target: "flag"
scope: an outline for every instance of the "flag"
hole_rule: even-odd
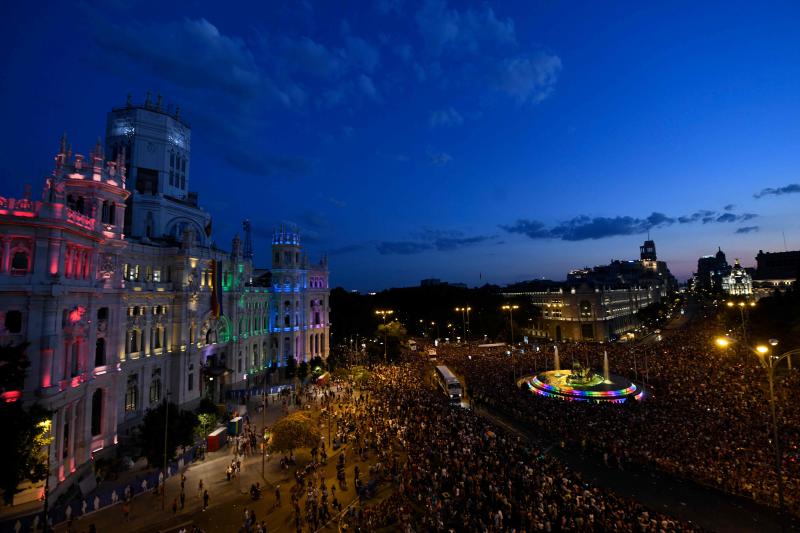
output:
[[[213,259],[212,264],[212,277],[213,281],[211,307],[212,313],[217,318],[223,314],[222,307],[222,270],[219,261]]]

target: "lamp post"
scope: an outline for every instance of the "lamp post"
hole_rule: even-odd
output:
[[[748,342],[747,338],[746,325],[746,321],[745,310],[749,307],[755,307],[757,302],[751,301],[752,302],[738,301],[740,302],[727,301],[726,304],[728,308],[738,307],[740,314],[742,334],[742,337],[745,342]]]
[[[772,354],[774,347],[778,345],[778,339],[769,339],[769,346],[761,344],[752,349],[762,367],[766,371],[769,389],[769,399],[775,454],[775,467],[778,487],[779,511],[782,531],[787,531],[784,495],[784,487],[782,475],[782,457],[779,439],[779,433],[775,402],[774,383],[775,370],[782,360],[786,359],[790,366],[792,355],[800,354],[800,349],[794,349],[777,356]],[[732,342],[729,338],[721,337],[714,340],[718,347],[727,348]]]
[[[434,321],[432,321],[431,324],[433,327],[434,325],[436,326],[437,334],[437,341],[440,337],[440,332],[438,322]]]
[[[511,336],[512,349],[514,345],[513,315],[513,310],[519,309],[519,305],[503,305],[501,309],[509,311],[510,330]]]
[[[455,310],[457,312],[461,312],[462,316],[463,327],[464,337],[465,343],[468,339],[467,332],[467,319],[469,311],[471,311],[471,307],[467,306],[465,307],[456,307]]]
[[[165,397],[165,420],[164,443],[164,454],[163,479],[161,488],[162,496],[161,501],[162,511],[165,510],[165,492],[167,476],[167,461],[168,439],[168,428],[169,400],[170,392],[166,392]]]
[[[52,437],[51,430],[52,422],[50,418],[39,423],[40,427],[47,432],[47,466],[44,490],[43,528],[43,532],[47,533],[49,530],[48,514],[49,498],[50,459],[50,455],[52,450]]]
[[[386,327],[386,317],[393,314],[394,310],[376,310],[374,314],[381,316],[383,320],[384,330],[384,362],[386,363],[388,360],[388,333]]]

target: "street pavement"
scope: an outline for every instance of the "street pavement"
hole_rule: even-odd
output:
[[[273,456],[266,463],[264,478],[261,474],[261,454],[251,455],[243,461],[241,474],[235,479],[228,481],[225,472],[233,457],[230,444],[220,451],[207,453],[205,460],[196,462],[185,469],[185,508],[173,514],[172,501],[180,495],[180,475],[173,476],[166,481],[165,510],[161,509],[161,498],[148,493],[139,495],[132,500],[129,520],[125,522],[121,504],[108,507],[73,522],[71,531],[82,533],[93,523],[98,533],[178,532],[182,527],[198,526],[208,533],[238,531],[244,520],[244,508],[255,510],[257,522],[265,521],[269,532],[295,530],[289,488],[295,484],[293,473],[310,461],[309,450],[296,450],[297,465],[283,471],[280,466],[280,456]],[[328,463],[324,468],[326,482],[329,486],[336,481],[336,463],[341,453],[346,453],[347,490],[337,490],[337,496],[344,509],[357,498],[352,483],[354,468],[357,464],[362,472],[367,472],[375,460],[374,454],[360,462],[347,445],[334,452],[329,449]],[[284,412],[279,398],[278,403],[269,405],[264,417],[267,426],[272,425]],[[198,484],[201,479],[210,496],[208,510],[202,511],[202,498],[198,490]],[[249,488],[253,483],[261,483],[262,497],[254,502],[250,496]],[[250,405],[251,422],[261,428],[261,414],[254,413],[258,400]],[[275,509],[275,486],[280,486],[282,505]],[[391,489],[385,484],[376,495],[376,500],[385,497]],[[333,522],[321,531],[337,531],[337,525]],[[65,523],[55,528],[58,533],[69,531]],[[322,435],[327,438],[327,429],[323,418]],[[312,408],[311,413],[318,413],[319,408]],[[293,405],[289,412],[297,410]]]

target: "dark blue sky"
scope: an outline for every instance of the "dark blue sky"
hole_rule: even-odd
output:
[[[784,230],[789,248],[800,248],[800,60],[799,3],[629,2],[461,2],[386,0],[373,3],[339,2],[190,2],[128,2],[121,0],[96,5],[30,2],[8,4],[0,21],[2,80],[0,84],[2,195],[18,196],[26,182],[38,189],[51,164],[60,134],[66,130],[76,151],[88,152],[104,129],[106,110],[124,104],[128,92],[141,102],[149,89],[178,106],[193,129],[191,187],[214,217],[216,241],[225,248],[245,217],[253,220],[257,261],[265,262],[272,227],[282,221],[298,224],[311,253],[329,252],[334,283],[363,290],[412,284],[427,276],[469,283],[502,283],[545,276],[561,280],[568,269],[636,256],[648,229],[674,273],[685,278],[695,267],[697,257],[720,247],[749,266],[758,249],[782,250]]]

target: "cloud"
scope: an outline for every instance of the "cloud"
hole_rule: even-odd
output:
[[[683,224],[699,222],[705,223],[727,223],[747,221],[759,216],[753,213],[734,214],[728,213],[719,214],[713,211],[701,210],[690,215],[686,215],[675,218],[659,212],[653,212],[645,218],[626,216],[604,217],[591,217],[582,215],[560,223],[552,227],[548,227],[541,221],[529,219],[519,219],[512,224],[498,226],[508,233],[516,233],[524,235],[532,239],[558,239],[568,241],[595,240],[609,237],[639,234],[645,233],[655,228],[669,226],[678,223]]]
[[[322,213],[315,211],[304,211],[301,215],[300,220],[303,222],[303,226],[308,228],[321,229],[329,227],[329,222],[327,218]]]
[[[431,244],[411,241],[398,241],[394,242],[384,241],[376,244],[376,248],[379,254],[384,255],[411,255],[421,253],[432,249],[434,247]]]
[[[237,96],[252,96],[264,90],[269,85],[262,71],[256,63],[253,53],[241,39],[224,35],[212,24],[203,18],[195,20],[185,19],[181,21],[146,25],[134,22],[118,25],[111,22],[95,27],[96,43],[118,61],[129,62],[149,73],[173,83],[179,87],[191,89],[213,89]]]
[[[540,239],[553,238],[553,236],[543,223],[539,221],[526,219],[518,219],[515,223],[508,225],[499,225],[500,228],[510,233],[516,233],[525,235],[532,239]]]
[[[353,66],[370,74],[374,72],[380,61],[380,54],[377,48],[376,48],[363,39],[349,35],[345,37],[345,43],[347,52],[347,56],[350,62]]]
[[[380,99],[376,88],[371,78],[364,74],[360,74],[357,80],[358,86],[361,92],[365,95],[371,99],[376,101]]]
[[[385,15],[393,12],[397,14],[401,14],[402,8],[403,0],[379,0],[374,4],[377,11],[381,14]]]
[[[721,223],[729,223],[750,220],[757,217],[758,215],[751,213],[746,213],[738,215],[731,213],[725,213],[718,216],[714,221]]]
[[[593,240],[620,235],[630,235],[644,233],[651,229],[659,226],[672,224],[674,220],[661,213],[654,212],[644,219],[627,216],[607,217],[595,217],[579,216],[553,227],[550,231],[552,235],[567,241]]]
[[[327,201],[336,207],[341,209],[346,207],[347,203],[346,202],[335,197],[327,197]]]
[[[737,234],[745,234],[759,231],[759,226],[746,226],[738,228],[735,232]]]
[[[437,251],[449,251],[458,249],[487,241],[494,238],[493,236],[489,236],[479,235],[481,236],[465,237],[447,237],[437,238],[433,243]]]
[[[729,204],[724,207],[725,213],[720,213],[710,210],[700,210],[688,215],[679,216],[677,219],[679,223],[684,224],[698,222],[705,224],[714,223],[727,223],[751,220],[759,215],[752,213],[735,214],[728,212],[736,206]]]
[[[228,152],[224,157],[225,161],[232,166],[243,172],[257,176],[295,178],[309,175],[313,171],[311,162],[301,157],[281,156],[273,156],[242,150],[236,150]]]
[[[366,245],[362,244],[351,244],[332,249],[328,251],[328,255],[333,256],[346,254],[355,252],[360,251],[366,248]]]
[[[417,240],[411,241],[383,242],[377,244],[378,251],[383,255],[395,254],[410,255],[432,250],[439,251],[451,251],[493,240],[496,236],[487,235],[465,236],[462,231],[455,230],[424,228],[418,232],[411,234]]]
[[[454,158],[449,154],[444,152],[434,153],[429,152],[428,157],[429,161],[435,166],[443,166],[449,163]]]
[[[558,56],[543,52],[538,52],[528,57],[523,56],[506,59],[501,63],[498,78],[497,88],[512,97],[519,103],[539,103],[548,97],[553,91],[562,67],[561,61]]]
[[[683,215],[678,217],[678,222],[682,224],[698,222],[699,221],[703,221],[704,223],[713,221],[715,216],[715,212],[710,210],[700,210],[695,212],[690,215]]]
[[[488,6],[478,9],[457,10],[448,8],[444,0],[425,0],[417,13],[415,19],[417,27],[429,52],[436,56],[449,49],[476,52],[481,44],[496,46],[512,46],[516,44],[515,26],[511,19],[502,20],[497,18],[492,8]]]
[[[463,124],[464,120],[462,115],[452,107],[447,107],[449,108],[432,111],[429,118],[429,124],[431,127],[446,126],[459,126]]]
[[[754,198],[760,198],[764,196],[771,195],[775,195],[777,196],[787,194],[800,193],[800,184],[790,184],[785,186],[776,188],[763,188],[760,192],[753,194]]]

